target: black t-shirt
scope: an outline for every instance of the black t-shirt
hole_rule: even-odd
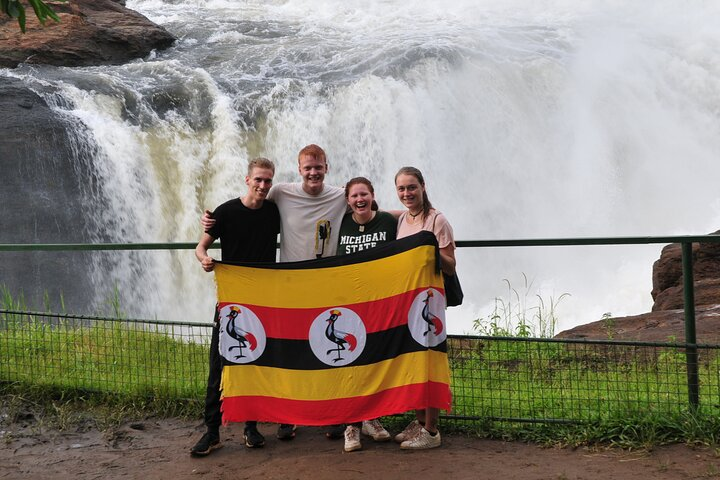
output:
[[[343,218],[340,230],[338,245],[338,255],[343,255],[369,249],[396,239],[397,221],[392,214],[382,211],[378,211],[373,219],[364,225],[357,224],[352,218],[352,212],[348,212]]]
[[[264,200],[260,209],[251,209],[243,205],[241,199],[237,198],[226,202],[216,208],[212,215],[216,221],[215,225],[207,231],[209,235],[221,241],[222,260],[237,262],[276,262],[276,252],[277,236],[280,230],[280,216],[277,206],[272,201]]]

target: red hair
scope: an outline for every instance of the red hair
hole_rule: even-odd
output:
[[[301,157],[306,155],[310,156],[316,160],[320,160],[324,163],[327,163],[325,151],[322,148],[315,144],[310,144],[301,149],[298,155],[298,162],[300,161]]]

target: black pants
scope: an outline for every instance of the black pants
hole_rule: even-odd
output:
[[[218,432],[222,421],[221,412],[221,396],[220,387],[223,364],[222,358],[219,353],[219,311],[216,307],[214,316],[209,356],[209,372],[208,376],[205,403],[204,423],[209,431]],[[245,426],[256,426],[256,421],[248,421]]]

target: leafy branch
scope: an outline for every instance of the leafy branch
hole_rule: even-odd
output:
[[[5,15],[17,19],[19,25],[22,32],[25,33],[26,29],[26,15],[25,8],[20,0],[0,0],[0,8]],[[44,25],[48,18],[57,22],[61,21],[59,17],[46,3],[41,0],[26,0],[31,5],[38,20]],[[64,3],[67,0],[56,0]]]

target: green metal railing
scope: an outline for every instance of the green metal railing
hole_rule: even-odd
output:
[[[663,415],[674,415],[688,409],[713,415],[720,414],[720,366],[717,345],[699,345],[696,340],[692,243],[720,243],[720,236],[672,236],[597,238],[458,241],[457,246],[463,248],[654,244],[681,243],[685,310],[685,342],[665,343],[485,337],[481,336],[448,336],[448,353],[452,370],[453,412],[445,417],[459,421],[504,420],[530,422],[564,422],[595,421],[640,412],[653,412]],[[131,394],[174,395],[202,399],[207,365],[208,325],[0,310],[0,381],[45,383],[69,382],[65,387],[119,391]],[[195,243],[140,243],[136,244],[60,244],[24,245],[0,244],[0,251],[163,250],[194,249]],[[161,365],[161,371],[143,374],[144,365]],[[111,350],[126,352],[120,360],[112,355]]]
[[[651,414],[673,419],[687,411],[687,395],[685,343],[606,341],[450,335],[448,339],[448,358],[451,366],[452,410],[442,418],[455,423],[498,421],[548,423],[570,423],[611,421]],[[45,388],[158,399],[188,399],[201,404],[206,384],[211,326],[203,323],[183,323],[5,310],[0,310],[0,381],[22,385],[37,385]],[[695,412],[711,417],[720,415],[720,358],[717,345],[695,345],[698,356],[697,381],[703,386]]]

